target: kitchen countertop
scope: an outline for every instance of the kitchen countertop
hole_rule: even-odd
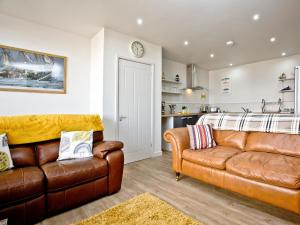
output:
[[[162,118],[173,117],[183,117],[197,115],[201,116],[205,114],[208,114],[206,113],[190,113],[186,114],[176,113],[174,114],[162,114],[161,116]],[[276,112],[264,112],[266,113],[258,112],[254,112],[252,113],[263,114],[287,114],[294,115],[294,114],[283,112],[280,113]],[[227,112],[230,113],[245,113],[243,112]]]
[[[189,116],[198,115],[200,116],[205,114],[207,113],[190,113],[186,114],[177,113],[173,114],[164,114],[160,115],[163,117],[161,118],[168,117],[185,117]]]

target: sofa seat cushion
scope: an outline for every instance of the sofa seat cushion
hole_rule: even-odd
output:
[[[216,146],[216,147],[208,149],[200,150],[192,150],[188,149],[183,151],[182,158],[185,160],[201,165],[218,169],[225,169],[226,161],[236,154],[240,153],[242,152],[238,149],[230,147],[218,146]]]
[[[26,167],[22,168],[16,168],[5,171],[0,173],[0,206],[5,205],[11,203],[23,201],[31,199],[39,196],[44,193],[44,176],[41,170],[37,167]]]
[[[226,162],[226,170],[231,173],[247,178],[266,183],[271,184],[282,187],[294,189],[300,189],[300,158],[294,157],[271,153],[261,152],[245,152],[235,156]]]
[[[108,172],[108,166],[106,160],[93,157],[94,158],[76,159],[60,161],[57,161],[45,164],[41,167],[46,177],[47,183],[47,192],[54,192],[84,183],[92,181],[102,177],[107,176]]]

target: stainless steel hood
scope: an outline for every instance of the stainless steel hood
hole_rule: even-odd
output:
[[[201,90],[207,90],[207,88],[206,88],[201,85],[200,78],[200,68],[195,64],[191,64],[187,65],[187,87],[184,89]]]

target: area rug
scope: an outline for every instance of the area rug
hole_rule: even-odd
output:
[[[160,199],[154,196],[149,193],[145,193],[135,197],[125,202],[115,206],[102,212],[80,222],[74,225],[203,225],[203,224],[190,217],[179,211],[167,203]]]

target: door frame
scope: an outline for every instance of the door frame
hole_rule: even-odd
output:
[[[117,56],[116,65],[116,91],[115,89],[116,95],[116,103],[115,107],[116,111],[115,113],[116,129],[116,133],[118,141],[119,139],[119,100],[120,102],[119,95],[119,81],[120,75],[119,70],[120,72],[119,64],[120,66],[120,60],[126,60],[126,61],[138,63],[147,65],[151,67],[151,123],[150,127],[151,131],[150,133],[151,135],[151,139],[150,156],[153,157],[154,153],[154,114],[155,116],[154,107],[154,100],[155,96],[154,94],[155,86],[154,88],[155,81],[154,83],[155,69],[155,65],[154,63],[146,62],[142,60],[133,59],[127,57]]]

